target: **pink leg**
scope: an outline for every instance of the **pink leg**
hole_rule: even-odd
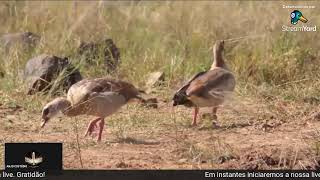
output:
[[[214,120],[215,119],[217,119],[217,113],[218,107],[216,106],[217,107],[213,107],[212,112]]]
[[[199,108],[197,107],[195,107],[193,117],[192,126],[196,126],[197,124],[197,116],[199,112]]]
[[[100,142],[101,140],[102,134],[104,127],[104,123],[105,125],[104,119],[101,119],[100,123],[99,121],[99,130],[98,137],[97,141]]]
[[[215,108],[214,106],[212,110],[213,118],[212,124],[214,128],[218,128],[219,127],[217,113],[218,107],[216,106]]]
[[[86,132],[84,136],[86,137],[88,134],[91,135],[95,128],[96,123],[103,118],[98,118],[93,120],[89,123],[89,124]]]

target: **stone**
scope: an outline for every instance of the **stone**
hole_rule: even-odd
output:
[[[28,87],[28,94],[30,95],[41,91],[46,92],[53,87],[52,84],[56,81],[59,74],[63,72],[66,73],[61,77],[63,77],[54,88],[58,88],[52,91],[62,88],[65,92],[75,83],[82,79],[80,72],[71,65],[67,58],[62,58],[52,55],[42,54],[33,58],[28,61],[25,67],[24,74],[24,80]]]
[[[153,72],[148,75],[148,79],[146,83],[146,87],[150,89],[154,87],[159,86],[162,84],[165,79],[165,75],[164,72],[159,71],[157,72]]]
[[[103,60],[104,65],[107,71],[108,72],[112,72],[116,70],[120,63],[120,52],[119,50],[114,43],[112,39],[105,39],[105,40],[98,42],[81,42],[80,46],[78,47],[77,54],[78,55],[84,59],[85,63],[90,65],[94,64],[98,64],[98,60],[102,58]]]
[[[1,36],[0,37],[0,45],[4,50],[7,54],[11,48],[14,47],[20,47],[24,50],[30,50],[31,48],[35,48],[39,43],[41,38],[40,36],[31,32],[21,32],[17,33],[8,33]]]
[[[156,98],[148,98],[150,99],[146,99],[142,104],[143,107],[150,108],[156,108],[154,109],[158,108],[158,102]]]

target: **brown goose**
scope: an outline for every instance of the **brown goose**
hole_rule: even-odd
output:
[[[139,92],[132,84],[123,81],[106,78],[97,78],[95,79],[85,79],[71,86],[67,94],[67,98],[57,98],[45,105],[42,111],[42,120],[41,127],[44,127],[47,122],[52,118],[58,114],[61,113],[67,116],[71,117],[84,114],[89,115],[96,116],[97,118],[91,121],[84,136],[91,135],[96,129],[98,126],[98,136],[97,141],[101,141],[101,137],[104,126],[104,118],[116,112],[122,106],[126,104],[129,100],[134,99],[138,99],[142,101],[143,99],[138,96]]]
[[[233,74],[228,69],[224,61],[223,57],[224,45],[224,41],[217,41],[214,46],[213,50],[214,56],[213,63],[209,71],[201,72],[197,74],[193,77],[184,85],[176,92],[173,98],[173,106],[182,105],[189,107],[194,107],[194,114],[192,124],[193,126],[197,125],[197,117],[200,107],[213,107],[212,112],[215,119],[217,119],[216,113],[217,113],[218,106],[224,102],[226,95],[231,93],[235,87],[235,79]]]

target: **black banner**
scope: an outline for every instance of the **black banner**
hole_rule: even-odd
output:
[[[59,174],[54,174],[43,171],[39,171],[19,172],[20,171],[10,172],[4,171],[0,173],[2,178],[21,179],[28,178],[36,179],[34,178],[46,179],[50,179],[61,180],[65,179],[72,180],[70,179],[80,180],[84,179],[101,180],[111,179],[112,180],[177,180],[183,180],[228,179],[296,179],[319,179],[320,175],[320,171],[303,171],[301,170],[297,171],[277,170],[267,171],[245,170],[64,170]]]
[[[118,180],[173,180],[177,179],[188,180],[215,179],[237,179],[241,178],[256,179],[302,179],[300,178],[316,179],[320,179],[320,171],[312,171],[274,170],[270,171],[244,170],[62,170],[62,143],[5,143],[5,170],[0,172],[0,178],[21,179],[55,179],[53,180],[65,179],[72,180],[70,179],[80,180],[84,179],[103,180],[107,179]]]
[[[46,170],[55,171],[62,171],[62,143],[5,143],[5,171],[42,171]]]

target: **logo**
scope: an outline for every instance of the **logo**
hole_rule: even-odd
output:
[[[39,153],[35,151],[31,151],[33,152],[28,152],[25,157],[25,162],[30,165],[32,166],[30,167],[37,167],[37,165],[39,165],[43,162],[43,158],[40,153]]]
[[[292,11],[290,15],[291,19],[291,24],[295,25],[299,22],[298,21],[304,22],[302,23],[306,23],[308,21],[302,14],[299,10],[296,10]]]
[[[304,16],[303,15],[301,11],[297,10],[293,10],[290,14],[291,22],[290,20],[291,26],[286,25],[282,25],[282,31],[293,32],[316,32],[317,30],[317,29],[316,25],[312,25],[311,23],[305,24],[306,23],[310,21]],[[302,25],[298,25],[299,21],[303,22],[299,24],[303,24]]]

